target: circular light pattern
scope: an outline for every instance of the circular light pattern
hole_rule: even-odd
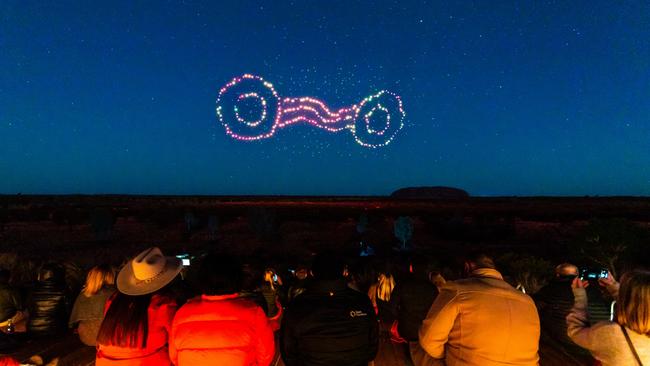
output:
[[[240,118],[238,105],[235,105],[234,108],[235,116],[238,122],[243,123],[251,127],[256,127],[263,122],[266,117],[267,109],[266,104],[266,100],[258,95],[257,93],[247,93],[239,96],[237,101],[240,101],[251,98],[258,99],[262,109],[261,117],[258,119],[253,121],[249,121],[241,117]]]
[[[383,90],[362,100],[359,104],[333,111],[322,101],[309,97],[280,99],[272,84],[255,75],[246,74],[231,81],[220,89],[216,104],[217,117],[224,126],[227,134],[236,139],[247,141],[257,140],[272,137],[277,129],[299,123],[306,123],[333,133],[348,129],[352,132],[357,143],[366,147],[375,148],[388,145],[402,128],[405,115],[400,97],[393,93]],[[249,119],[241,117],[240,112],[243,102],[248,99],[257,99],[261,107],[259,118]],[[376,128],[377,120],[382,120],[381,128]]]
[[[386,131],[390,125],[390,117],[389,110],[381,105],[382,104],[378,104],[369,111],[369,112],[364,115],[364,119],[366,123],[366,128],[370,134],[383,135]],[[373,115],[378,109],[386,114],[386,122],[384,123],[384,127],[380,130],[375,130],[372,128],[372,124],[371,120]]]
[[[232,80],[220,89],[216,104],[216,112],[218,118],[225,128],[227,134],[235,139],[249,141],[268,138],[273,135],[282,115],[280,99],[272,84],[265,81],[260,77],[248,74]],[[251,121],[240,116],[240,104],[247,98],[254,98],[260,101],[262,107],[259,117]]]
[[[359,104],[354,124],[352,129],[356,142],[363,146],[375,148],[387,145],[392,142],[396,135],[403,127],[403,121],[405,114],[401,99],[398,95],[387,91],[382,91],[366,98]],[[383,129],[374,129],[371,123],[375,114],[379,117],[378,111],[381,111],[384,119]]]

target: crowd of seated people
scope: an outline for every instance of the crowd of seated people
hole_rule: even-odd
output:
[[[164,255],[159,248],[153,247],[138,254],[118,269],[107,265],[99,265],[88,270],[85,284],[75,301],[66,284],[62,268],[54,264],[43,265],[33,286],[24,292],[12,287],[10,271],[0,270],[0,352],[7,354],[27,341],[55,337],[75,331],[82,343],[96,348],[96,365],[178,365],[218,365],[265,366],[282,362],[288,366],[332,365],[343,366],[373,365],[381,341],[394,342],[408,365],[463,365],[467,366],[538,365],[540,342],[550,342],[583,365],[650,365],[650,272],[637,270],[626,273],[619,284],[612,276],[593,280],[582,280],[575,265],[565,263],[557,266],[552,280],[531,297],[505,280],[490,256],[480,253],[468,254],[464,261],[461,278],[445,281],[439,268],[425,257],[394,258],[344,257],[332,252],[319,253],[310,260],[310,265],[300,264],[283,272],[256,258],[240,258],[223,254],[208,254],[189,270],[178,258]]]

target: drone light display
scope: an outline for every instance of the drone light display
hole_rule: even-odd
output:
[[[330,110],[326,104],[319,100],[311,97],[288,98],[280,98],[272,84],[255,75],[246,74],[232,80],[220,89],[216,104],[217,117],[223,125],[228,135],[238,140],[249,141],[264,139],[273,136],[278,129],[298,123],[305,123],[332,132],[347,130],[351,131],[357,143],[366,147],[375,148],[388,145],[402,128],[405,115],[401,99],[398,95],[385,90],[380,91],[363,99],[357,104],[334,111]],[[254,112],[258,112],[256,119],[249,116]],[[251,104],[258,104],[254,109]],[[376,123],[377,119],[383,123]]]

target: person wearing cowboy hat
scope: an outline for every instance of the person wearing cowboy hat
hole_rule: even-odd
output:
[[[165,288],[175,279],[182,269],[181,259],[173,257],[165,257],[158,247],[152,247],[140,253],[121,269],[117,277],[117,293],[108,301],[106,313],[97,337],[97,349],[96,366],[172,366],[168,353],[168,335],[171,329],[171,324],[177,309],[177,301],[164,293]]]

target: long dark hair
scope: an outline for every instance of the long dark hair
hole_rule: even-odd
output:
[[[152,295],[131,296],[117,292],[113,299],[101,325],[98,333],[97,340],[98,344],[132,348],[146,348],[148,332],[148,309],[151,301]]]

